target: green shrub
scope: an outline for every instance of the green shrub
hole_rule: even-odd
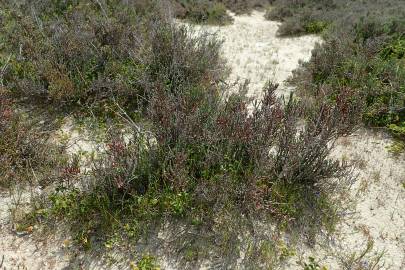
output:
[[[389,125],[388,128],[394,135],[400,138],[405,138],[405,123],[401,123],[400,125],[392,124]]]
[[[297,85],[299,95],[308,100],[314,100],[325,97],[332,101],[336,101],[335,96],[343,89],[352,89],[353,95],[364,107],[358,111],[364,123],[370,126],[387,127],[395,133],[395,127],[404,121],[405,114],[403,109],[405,105],[404,85],[405,68],[403,60],[404,50],[402,35],[405,29],[405,25],[402,19],[403,13],[403,2],[390,0],[389,5],[382,1],[368,2],[365,7],[360,1],[348,1],[339,5],[335,0],[328,3],[303,0],[295,2],[295,5],[288,6],[286,2],[275,2],[276,8],[269,11],[269,16],[275,15],[278,10],[288,9],[290,13],[282,16],[283,24],[278,31],[282,35],[293,35],[303,33],[319,32],[327,25],[327,29],[323,33],[325,41],[313,51],[311,60],[296,71],[291,81]],[[326,14],[320,14],[320,9]],[[359,14],[353,11],[359,9]],[[362,17],[368,12],[368,17]]]
[[[177,11],[177,17],[188,20],[194,23],[204,24],[223,25],[231,23],[232,19],[227,13],[226,7],[222,3],[206,0],[201,1],[179,1],[181,6],[180,11]]]
[[[327,22],[319,21],[310,21],[304,26],[305,30],[306,33],[317,34],[322,32],[327,28],[328,24]]]
[[[304,270],[327,270],[327,269],[324,265],[322,268],[319,264],[319,263],[316,262],[315,258],[311,257],[309,257],[309,263],[304,263]]]
[[[156,263],[156,259],[152,256],[148,255],[144,255],[141,259],[136,265],[132,266],[132,270],[159,270],[160,268],[158,267]]]
[[[394,141],[392,144],[387,147],[388,152],[392,153],[395,156],[397,156],[401,154],[405,151],[405,143],[401,141]]]
[[[380,56],[385,60],[390,59],[388,58],[400,59],[404,58],[405,54],[405,39],[396,39],[384,47],[381,51]]]

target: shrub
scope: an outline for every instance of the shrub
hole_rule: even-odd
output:
[[[261,216],[271,216],[289,226],[308,226],[312,228],[325,225],[326,219],[323,213],[334,215],[335,210],[331,203],[332,197],[337,196],[336,190],[344,185],[347,175],[346,166],[329,159],[331,144],[336,137],[348,130],[347,122],[350,112],[343,101],[338,107],[325,103],[317,105],[316,109],[303,112],[301,103],[292,99],[284,106],[273,94],[277,86],[269,85],[262,103],[249,114],[247,100],[242,94],[234,94],[224,104],[216,90],[205,87],[187,88],[183,93],[171,92],[158,87],[152,89],[150,101],[146,107],[151,125],[148,130],[133,123],[132,141],[126,142],[120,133],[112,136],[106,152],[95,162],[90,179],[84,180],[87,184],[79,190],[73,187],[56,192],[49,206],[55,216],[69,220],[75,231],[86,231],[85,239],[91,239],[93,235],[108,234],[119,228],[138,237],[152,228],[151,224],[168,217],[181,219],[189,226],[202,227],[212,232],[215,227],[225,231],[229,224],[223,223],[232,215],[239,219],[245,216],[256,219]],[[296,125],[302,118],[306,119],[304,129]],[[131,224],[131,230],[122,228],[123,224]],[[230,232],[237,234],[238,230]]]
[[[177,1],[176,16],[183,19],[186,19],[194,23],[204,24],[223,25],[231,23],[232,19],[227,13],[226,7],[221,3],[213,1],[206,0],[202,1],[188,1]]]
[[[275,0],[220,0],[219,2],[223,3],[227,8],[228,9],[237,14],[242,14],[251,12],[254,9],[261,9],[265,8]]]
[[[134,270],[158,270],[160,269],[155,262],[156,260],[155,258],[149,255],[146,255],[141,258],[141,260],[137,263],[136,267],[135,265],[131,268]]]
[[[68,1],[63,4],[56,1],[43,1],[23,2],[19,8],[10,2],[7,6],[2,24],[7,30],[4,35],[9,45],[7,49],[12,56],[11,65],[5,77],[5,85],[11,89],[18,97],[34,99],[36,103],[41,102],[50,102],[58,106],[70,105],[79,103],[89,105],[100,103],[113,96],[120,98],[124,97],[129,99],[137,97],[140,91],[136,85],[137,75],[143,68],[129,56],[134,54],[139,47],[138,39],[141,34],[137,27],[141,22],[134,7],[112,3],[108,6],[99,8],[95,2]]]
[[[268,6],[273,0],[205,0],[201,1],[191,0],[173,0],[174,11],[176,16],[180,18],[189,20],[196,23],[204,23],[220,25],[228,24],[232,22],[232,18],[228,16],[226,11],[227,9],[237,14],[242,14],[251,12],[253,9],[264,8]]]
[[[291,14],[282,13],[284,22],[280,29],[280,34],[295,34],[316,32],[328,24],[329,26],[324,34],[325,41],[313,51],[311,60],[307,63],[303,63],[301,68],[295,74],[291,81],[296,84],[301,97],[313,99],[323,98],[327,92],[326,98],[334,101],[337,93],[344,89],[352,89],[355,98],[364,104],[363,109],[359,110],[364,123],[371,126],[390,127],[389,130],[395,131],[392,127],[399,126],[404,120],[404,90],[402,86],[404,82],[403,47],[402,35],[405,25],[401,19],[403,11],[403,2],[397,1],[390,1],[388,5],[381,1],[368,2],[365,7],[358,1],[350,1],[339,4],[333,1],[329,3],[309,1],[298,1],[290,7],[283,2],[275,2],[276,8],[269,12],[270,17],[277,14],[277,10],[287,9]],[[368,18],[361,17],[368,12]],[[318,10],[323,10],[325,14],[320,14]]]
[[[307,33],[316,34],[320,33],[325,30],[328,24],[328,23],[321,21],[310,21],[312,22],[308,22],[305,26],[305,32]]]
[[[289,227],[297,226],[319,228],[336,214],[335,203],[348,178],[347,166],[329,158],[336,136],[350,132],[355,122],[351,117],[358,109],[357,97],[350,87],[342,87],[338,92],[330,91],[321,99],[296,99],[292,96],[286,101],[275,98],[276,85],[267,84],[263,99],[250,110],[250,102],[241,91],[224,100],[224,62],[219,58],[220,42],[213,36],[196,36],[184,27],[177,27],[154,5],[123,1],[91,2],[41,2],[21,1],[21,7],[8,3],[4,25],[8,29],[3,36],[11,46],[5,50],[12,53],[10,65],[3,81],[15,96],[35,101],[30,104],[53,102],[57,106],[69,105],[74,111],[84,105],[100,109],[107,103],[114,105],[130,124],[131,132],[122,132],[122,127],[111,127],[105,151],[96,157],[90,172],[81,174],[76,163],[67,164],[65,172],[53,183],[57,186],[50,196],[44,195],[33,216],[38,220],[48,218],[68,221],[77,241],[88,250],[98,235],[103,238],[122,232],[123,236],[138,237],[153,229],[153,225],[167,218],[183,221],[186,227],[204,230],[208,238],[214,235],[222,245],[230,247],[241,231],[234,221],[246,220],[250,223],[260,218],[272,218]],[[323,72],[320,80],[326,79],[328,72]],[[20,34],[15,37],[9,35],[13,30]],[[27,16],[12,16],[13,12]]]
[[[207,41],[200,43],[188,41],[184,29],[176,30],[160,5],[155,2],[132,1],[128,3],[117,1],[100,2],[100,6],[95,2],[72,1],[65,6],[53,1],[41,1],[37,3],[22,1],[21,7],[9,2],[5,8],[2,24],[6,30],[2,35],[8,45],[4,48],[5,56],[12,55],[4,76],[4,84],[21,100],[35,104],[53,105],[53,107],[76,111],[83,107],[102,112],[106,105],[111,105],[113,99],[125,108],[138,106],[147,100],[148,88],[155,84],[171,85],[172,90],[180,91],[181,85],[191,85],[212,79],[214,73],[210,71],[218,68],[219,62],[216,54],[211,54],[211,48],[219,46],[218,42],[214,44]],[[162,42],[176,42],[171,46],[167,46],[165,51],[160,51]],[[221,16],[216,5],[210,16]],[[175,54],[175,58],[169,58],[171,54]],[[175,32],[176,37],[171,36]]]
[[[281,35],[298,35],[306,33],[319,33],[324,30],[332,18],[328,16],[330,14],[330,10],[336,10],[341,3],[335,3],[335,1],[296,0],[278,1],[276,0],[266,13],[265,17],[270,20],[282,21],[283,25],[279,28],[278,33]]]
[[[0,89],[0,187],[8,188],[12,186],[25,186],[28,184],[35,184],[43,187],[52,182],[59,176],[58,168],[61,168],[63,160],[62,150],[50,144],[47,137],[40,133],[40,129],[37,124],[22,113],[17,111],[12,101],[4,89]]]

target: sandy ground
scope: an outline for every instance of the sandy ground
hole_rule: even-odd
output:
[[[335,234],[327,239],[319,239],[315,247],[299,246],[294,257],[289,260],[284,269],[304,269],[297,261],[307,261],[308,256],[312,256],[329,269],[351,269],[341,266],[354,253],[358,258],[369,241],[374,243],[374,249],[361,260],[364,265],[371,262],[370,256],[377,256],[382,252],[383,269],[405,269],[405,189],[403,185],[405,178],[405,157],[396,158],[389,154],[386,148],[393,141],[380,133],[374,133],[365,130],[361,130],[354,135],[340,139],[334,153],[335,158],[350,161],[356,161],[358,177],[349,195],[356,201],[352,214],[344,217]],[[229,82],[251,80],[248,96],[260,98],[262,88],[268,79],[280,83],[279,94],[284,96],[294,89],[285,84],[287,78],[298,65],[300,60],[309,60],[311,50],[320,39],[315,36],[307,36],[296,38],[279,38],[275,36],[279,23],[264,20],[262,12],[255,12],[250,16],[245,15],[234,17],[234,24],[223,27],[196,27],[204,31],[215,32],[224,40],[223,53],[231,68]],[[67,252],[67,243],[62,236],[38,240],[32,238],[30,234],[18,235],[13,229],[10,217],[10,207],[14,206],[10,193],[0,192],[0,269],[67,269],[73,255]],[[68,150],[72,153],[93,151],[94,147],[92,143],[80,142],[80,135],[74,131],[67,139],[75,144]],[[96,261],[85,267],[79,267],[75,269],[102,269]],[[175,269],[166,261],[162,261],[162,269]],[[72,130],[69,123],[62,130],[62,135]]]
[[[216,33],[219,39],[224,41],[222,49],[222,53],[231,69],[231,73],[228,79],[229,83],[250,81],[248,95],[250,97],[260,97],[265,83],[270,80],[280,84],[278,95],[288,95],[293,89],[284,82],[298,66],[300,61],[306,61],[310,59],[312,50],[317,42],[322,42],[318,36],[312,35],[290,38],[280,38],[275,36],[280,24],[279,22],[265,20],[263,12],[254,11],[251,15],[246,15],[236,16],[230,13],[234,20],[233,24],[226,26],[193,26],[197,32],[204,31],[210,33]]]
[[[355,205],[353,211],[342,220],[333,236],[328,239],[320,239],[317,245],[311,249],[305,246],[299,248],[298,256],[305,261],[311,256],[319,260],[321,265],[326,266],[330,269],[353,269],[351,268],[343,268],[343,263],[348,263],[348,259],[353,255],[358,258],[367,247],[367,243],[373,243],[373,249],[359,262],[367,269],[405,269],[405,189],[404,185],[405,179],[405,156],[395,157],[386,150],[391,145],[392,140],[384,134],[361,129],[355,134],[338,140],[333,156],[337,159],[344,160],[356,164],[355,174],[358,175],[349,195],[354,201]],[[295,262],[298,258],[292,258],[286,269],[302,269]],[[379,264],[380,268],[368,268],[379,255],[383,255]]]
[[[46,239],[33,239],[31,234],[20,233],[16,231],[11,222],[11,211],[15,209],[16,201],[18,201],[18,194],[11,194],[8,192],[0,191],[0,270],[22,269],[64,269],[70,259],[66,254],[60,237],[49,237]],[[19,210],[25,207],[29,201],[28,197],[29,193],[24,193],[19,205]]]

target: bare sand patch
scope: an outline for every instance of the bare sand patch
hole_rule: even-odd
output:
[[[299,61],[308,61],[311,56],[311,52],[317,42],[321,42],[321,38],[314,35],[281,38],[276,35],[277,31],[281,23],[264,19],[264,12],[257,11],[253,11],[251,15],[244,15],[236,16],[230,13],[234,20],[233,24],[225,26],[193,26],[197,32],[204,31],[211,33],[216,33],[219,39],[223,40],[222,53],[232,71],[231,72],[227,82],[232,83],[237,81],[242,84],[246,80],[250,80],[248,97],[260,97],[265,83],[270,80],[280,84],[278,91],[278,95],[287,95],[294,89],[286,83],[286,80],[299,65]]]

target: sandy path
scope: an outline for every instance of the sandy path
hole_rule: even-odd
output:
[[[281,23],[272,21],[265,20],[263,12],[255,11],[250,15],[245,15],[237,16],[230,14],[234,19],[234,23],[227,26],[195,26],[196,31],[206,31],[210,33],[217,33],[218,37],[224,41],[222,49],[222,53],[231,69],[231,73],[229,78],[229,82],[233,82],[238,81],[242,84],[246,79],[250,81],[248,97],[260,97],[262,92],[263,87],[269,79],[280,84],[278,94],[283,95],[288,94],[294,89],[286,85],[285,81],[298,66],[300,60],[306,61],[310,59],[311,51],[317,42],[322,42],[318,36],[310,35],[300,37],[286,38],[280,38],[275,35]]]

